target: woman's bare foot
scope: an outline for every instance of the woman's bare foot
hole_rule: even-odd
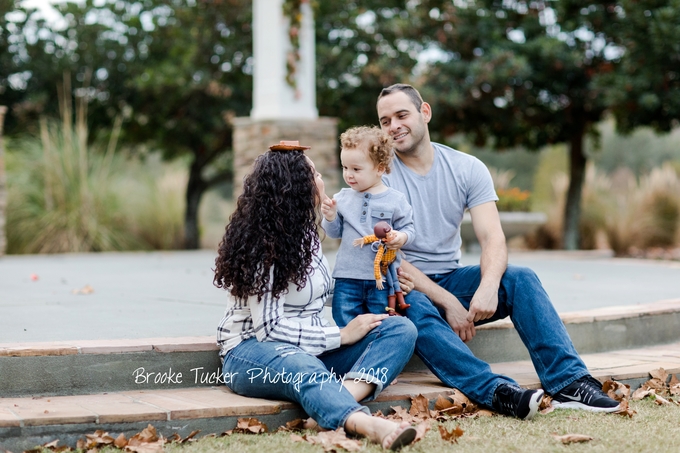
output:
[[[399,424],[386,419],[371,416],[363,412],[354,412],[348,419],[345,425],[346,431],[353,434],[359,434],[365,436],[373,443],[380,444],[384,449],[397,450],[406,445],[411,444],[416,435],[416,430],[408,422],[404,421]]]
[[[404,421],[395,428],[392,432],[383,438],[382,443],[383,448],[395,451],[398,450],[404,446],[411,444],[415,438],[417,433],[415,428],[411,426],[408,422]]]

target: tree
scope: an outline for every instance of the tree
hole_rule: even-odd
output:
[[[498,149],[520,145],[534,150],[551,143],[568,143],[570,151],[570,182],[565,210],[564,248],[577,249],[581,194],[585,173],[586,158],[583,146],[586,134],[595,132],[593,127],[602,117],[607,108],[602,95],[602,88],[594,83],[593,75],[611,70],[615,65],[604,56],[606,46],[594,50],[591,34],[563,30],[551,2],[511,2],[481,1],[464,3],[459,8],[448,2],[432,2],[422,29],[430,29],[430,45],[441,49],[443,55],[422,78],[420,83],[434,100],[435,119],[432,127],[446,135],[458,132],[470,133],[478,146],[489,142]]]
[[[162,151],[165,158],[190,155],[189,178],[186,193],[185,248],[197,248],[199,244],[197,213],[201,197],[209,187],[232,178],[230,161],[231,127],[227,122],[231,116],[248,114],[252,97],[251,58],[252,47],[250,2],[244,0],[200,1],[183,0],[107,1],[88,0],[82,3],[65,3],[58,6],[67,26],[60,29],[38,20],[34,26],[40,30],[34,43],[26,42],[22,64],[30,75],[25,92],[41,93],[44,99],[37,110],[56,113],[58,102],[53,87],[64,71],[71,72],[82,85],[74,94],[90,99],[89,126],[95,133],[113,122],[116,115],[124,118],[122,139],[129,143],[143,144]],[[32,12],[26,11],[29,21]]]
[[[583,144],[587,134],[596,134],[595,125],[611,109],[617,117],[619,128],[625,131],[640,125],[650,125],[668,131],[680,107],[677,85],[679,76],[677,51],[678,11],[666,2],[505,1],[495,0],[459,1],[423,0],[419,2],[406,2],[400,12],[410,15],[410,43],[413,48],[430,49],[436,57],[415,81],[433,105],[435,115],[431,127],[434,136],[441,139],[459,131],[470,134],[478,146],[487,143],[499,149],[520,145],[533,149],[552,143],[567,143],[570,151],[570,180],[564,218],[564,248],[578,248],[581,192],[584,180],[586,161]],[[659,93],[667,94],[661,102]]]
[[[660,132],[667,132],[680,125],[680,28],[680,1],[623,0],[606,4],[602,8],[594,9],[589,7],[583,2],[568,2],[561,6],[569,11],[564,13],[575,18],[572,28],[585,27],[607,37],[621,52],[616,57],[620,62],[620,70],[597,74],[596,81],[603,90],[608,105],[616,120],[618,131],[628,133],[640,126],[649,126]],[[577,8],[580,14],[574,13]]]
[[[417,49],[410,46],[399,45],[408,29],[409,16],[399,16],[401,0],[366,0],[358,3],[333,2],[327,1],[315,3],[316,54],[317,74],[316,80],[319,114],[325,116],[338,117],[340,130],[359,124],[377,124],[377,115],[374,107],[381,89],[394,83],[408,80],[417,62]]]

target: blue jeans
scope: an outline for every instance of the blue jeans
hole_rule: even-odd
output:
[[[342,384],[345,380],[365,381],[376,385],[375,391],[365,401],[372,400],[401,372],[413,353],[418,332],[412,322],[402,317],[389,317],[357,343],[327,352],[317,357],[310,354],[292,344],[279,342],[259,342],[256,338],[246,339],[225,355],[223,366],[223,377],[227,386],[236,393],[243,396],[286,400],[298,403],[322,428],[333,429],[344,426],[347,419],[352,413],[361,410],[370,415],[370,410],[356,402],[353,396]]]
[[[480,325],[510,316],[515,328],[528,350],[543,387],[549,393],[555,393],[579,378],[590,374],[578,355],[563,324],[536,274],[528,268],[509,265],[501,280],[498,296],[498,309],[492,318],[476,323]],[[416,353],[436,376],[446,385],[457,388],[473,400],[490,407],[497,386],[504,383],[516,384],[511,378],[493,373],[487,363],[475,357],[470,350],[452,329],[443,316],[443,311],[436,307],[424,294],[413,290],[409,295],[411,307],[406,310],[406,315],[414,323],[418,330]],[[467,310],[481,279],[480,266],[468,266],[456,269],[450,273],[430,276],[432,280],[456,296]],[[334,297],[333,315],[337,324],[341,326],[351,320],[353,307],[335,306],[336,300],[342,303],[342,298]],[[376,314],[381,308],[368,304],[368,310]]]
[[[388,301],[389,288],[385,285],[383,290],[377,289],[375,280],[364,280],[341,278],[336,278],[335,283],[332,305],[332,314],[335,321],[338,326],[343,327],[358,315],[368,313],[381,314],[385,314]],[[405,296],[405,303],[410,303],[411,294]]]

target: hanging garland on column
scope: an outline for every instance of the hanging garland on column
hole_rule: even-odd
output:
[[[289,18],[289,22],[288,34],[292,48],[288,53],[286,60],[286,83],[295,90],[297,89],[296,74],[300,57],[300,34],[302,18],[302,5],[306,3],[310,3],[310,0],[283,0],[283,12],[284,16]],[[312,9],[315,9],[315,2],[311,2]]]

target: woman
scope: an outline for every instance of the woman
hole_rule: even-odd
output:
[[[370,411],[357,401],[370,401],[399,374],[413,353],[417,333],[412,323],[404,317],[367,314],[359,316],[342,329],[331,325],[323,316],[323,307],[333,287],[328,264],[321,252],[317,214],[321,201],[326,198],[323,182],[312,161],[303,154],[304,146],[275,146],[256,160],[253,171],[245,180],[243,190],[219,248],[214,283],[229,292],[228,308],[217,330],[225,382],[235,392],[245,396],[289,400],[297,403],[324,429],[343,427],[349,433],[361,435],[393,451],[412,442],[416,431],[406,421],[400,424],[370,415]]]

